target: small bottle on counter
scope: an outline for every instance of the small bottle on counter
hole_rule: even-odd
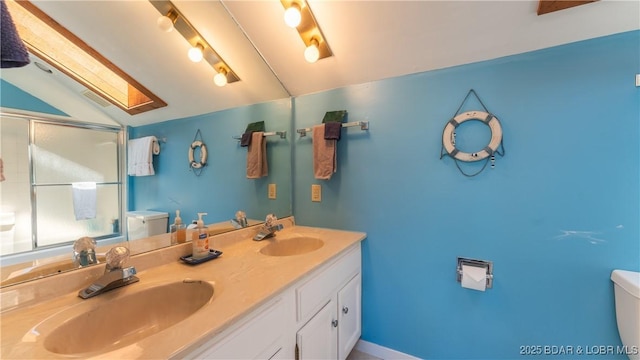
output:
[[[173,224],[170,226],[171,240],[171,244],[186,243],[186,225],[182,223],[182,220],[180,216],[180,210],[176,210],[176,217]]]
[[[209,235],[207,227],[204,224],[202,217],[203,215],[207,215],[207,213],[198,213],[198,217],[197,226],[192,233],[192,245],[193,249],[192,258],[199,259],[208,256],[209,252]]]

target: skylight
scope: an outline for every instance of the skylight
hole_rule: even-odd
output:
[[[93,91],[97,94],[131,115],[137,114],[166,106],[167,104],[112,63],[83,41],[28,1],[5,0],[21,38],[31,52]]]

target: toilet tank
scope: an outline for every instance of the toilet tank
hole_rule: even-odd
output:
[[[129,240],[134,240],[160,234],[167,233],[168,221],[168,213],[164,212],[150,211],[131,211],[126,213],[127,221],[127,234]]]
[[[618,330],[623,344],[628,349],[627,353],[631,360],[640,359],[640,322],[640,272],[636,272],[623,270],[614,270],[611,275],[611,279],[614,283],[615,308]]]

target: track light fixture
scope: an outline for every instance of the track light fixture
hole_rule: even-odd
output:
[[[302,17],[301,13],[301,9],[299,4],[295,2],[292,2],[289,8],[286,9],[284,15],[284,20],[287,25],[292,28],[296,28],[301,22]]]
[[[214,79],[215,84],[221,86],[241,80],[239,78],[195,28],[176,7],[171,1],[165,0],[150,0],[150,3],[157,9],[161,16],[158,20],[158,25],[164,32],[170,32],[174,27],[190,45],[191,47],[188,51],[188,56],[191,61],[199,62],[205,59],[216,72]]]
[[[188,56],[191,61],[196,63],[201,61],[203,58],[204,51],[204,47],[201,43],[197,43],[196,46],[193,47],[188,50]]]
[[[305,46],[304,57],[308,62],[313,63],[320,59],[332,56],[332,53],[308,4],[305,0],[280,0],[285,10],[285,21],[287,25],[296,29]],[[297,16],[296,11],[299,11],[299,21],[296,26],[293,20],[297,20]]]
[[[174,28],[174,24],[177,19],[178,15],[177,13],[172,10],[170,10],[167,14],[158,18],[157,23],[158,27],[164,32],[171,32]]]
[[[214,82],[217,86],[222,87],[226,85],[228,81],[227,79],[227,75],[228,73],[226,69],[222,67],[221,67],[217,74],[214,77]]]

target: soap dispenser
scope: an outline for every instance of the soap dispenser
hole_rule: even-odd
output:
[[[182,223],[182,220],[180,216],[180,210],[176,210],[176,216],[174,222],[170,227],[171,239],[171,244],[186,243],[186,225]]]
[[[201,217],[208,214],[206,213],[198,213],[197,227],[192,233],[192,244],[193,250],[192,257],[196,259],[200,259],[208,256],[209,252],[209,237],[208,230],[203,221]]]

